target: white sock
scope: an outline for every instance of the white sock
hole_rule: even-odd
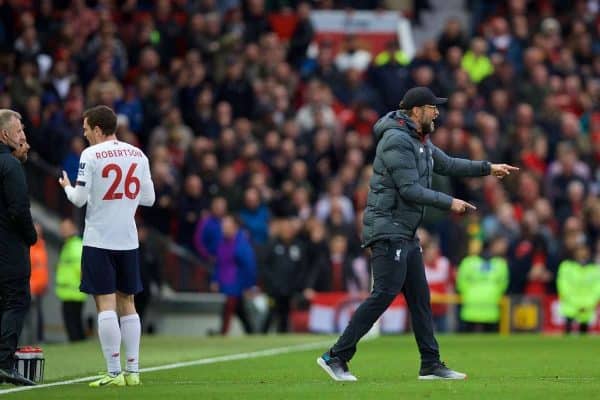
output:
[[[140,319],[138,314],[131,314],[120,318],[121,326],[121,334],[126,354],[126,358],[127,362],[126,371],[133,372],[139,372],[139,350],[141,334],[141,326]]]
[[[121,372],[120,354],[121,334],[118,322],[118,318],[116,312],[111,310],[98,313],[98,334],[103,353],[107,364],[107,371],[111,374],[117,374]]]

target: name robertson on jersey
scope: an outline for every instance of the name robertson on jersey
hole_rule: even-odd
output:
[[[96,152],[95,155],[97,159],[109,158],[120,157],[143,157],[143,153],[139,150],[131,149],[125,149],[123,150],[111,150]]]

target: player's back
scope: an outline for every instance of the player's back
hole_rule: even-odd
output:
[[[83,243],[87,246],[116,250],[127,250],[137,248],[139,245],[135,220],[135,215],[138,204],[151,205],[154,200],[154,190],[150,175],[148,159],[139,148],[126,143],[114,140],[110,140],[95,145],[88,148],[82,153],[77,184],[90,185],[87,202],[86,219]]]

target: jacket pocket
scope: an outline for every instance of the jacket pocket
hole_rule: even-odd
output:
[[[381,210],[389,210],[393,209],[395,201],[395,196],[394,194],[389,192],[390,191],[386,191],[379,193],[377,196],[376,207]]]

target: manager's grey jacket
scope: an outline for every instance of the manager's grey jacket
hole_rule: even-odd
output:
[[[423,218],[425,205],[447,210],[451,208],[452,196],[431,189],[432,177],[433,172],[441,175],[470,177],[490,175],[491,165],[488,161],[474,161],[450,157],[426,139],[422,139],[413,121],[405,114],[400,111],[393,111],[384,116],[374,124],[374,134],[377,145],[366,208],[364,213],[362,237],[364,246],[368,246],[377,240],[388,239],[412,239]]]

